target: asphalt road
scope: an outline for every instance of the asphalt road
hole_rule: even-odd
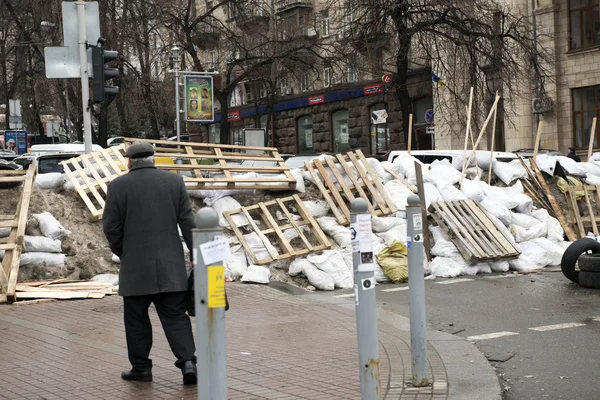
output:
[[[582,288],[570,282],[559,272],[546,272],[528,275],[498,274],[426,281],[426,303],[428,324],[435,329],[469,338],[481,350],[496,369],[504,389],[504,398],[508,400],[541,399],[600,399],[600,291]],[[377,301],[385,309],[409,317],[409,310],[407,285],[386,285],[377,286]]]

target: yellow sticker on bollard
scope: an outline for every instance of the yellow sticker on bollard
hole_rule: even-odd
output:
[[[225,291],[225,282],[224,278],[225,266],[210,266],[207,268],[208,274],[208,308],[217,308],[226,306]]]

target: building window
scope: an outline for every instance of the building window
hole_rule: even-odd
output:
[[[570,49],[573,50],[600,44],[600,13],[598,0],[569,0],[570,28]]]
[[[265,129],[265,138],[268,138],[269,136],[269,115],[265,114],[260,117],[260,128]]]
[[[209,52],[209,63],[208,68],[211,69],[216,69],[216,58],[217,58],[215,49]]]
[[[297,125],[298,149],[299,154],[313,153],[313,137],[312,116],[303,116],[297,119]]]
[[[589,140],[591,132],[593,117],[600,118],[600,85],[595,86],[580,88],[572,90],[573,112],[574,142],[576,148],[586,148],[589,144]],[[594,139],[594,147],[598,147],[597,135]]]
[[[375,105],[370,108],[370,117],[371,151],[374,155],[379,152],[384,152],[390,150],[390,133],[387,121],[386,103],[381,103]]]
[[[282,96],[289,95],[291,94],[291,88],[289,87],[288,80],[287,78],[282,78],[280,81],[280,92]]]
[[[326,37],[329,36],[330,32],[330,28],[329,13],[328,11],[323,11],[321,14],[321,33],[322,37]]]
[[[302,92],[305,92],[309,90],[309,75],[307,74],[302,74],[300,78],[300,88]]]
[[[325,88],[330,87],[332,83],[332,68],[330,67],[326,67],[324,70],[324,78],[323,76],[324,86]]]
[[[349,82],[353,82],[357,81],[357,74],[356,65],[354,61],[350,61],[348,64],[347,71],[347,81]]]
[[[332,114],[332,123],[333,145],[333,152],[338,153],[347,152],[351,150],[349,143],[349,128],[348,124],[349,114],[348,110],[340,110]]]
[[[264,83],[260,85],[259,94],[260,98],[265,98],[268,96],[268,92],[267,87]]]
[[[209,143],[219,144],[220,142],[220,123],[217,123],[209,125],[208,129],[209,135]]]
[[[231,134],[232,140],[231,144],[243,146],[244,144],[243,132],[243,128],[233,128],[232,126],[231,130]]]

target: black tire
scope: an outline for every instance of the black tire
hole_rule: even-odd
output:
[[[580,272],[589,272],[600,273],[600,253],[594,253],[590,254],[582,254],[578,260],[578,264]]]
[[[580,271],[579,276],[579,285],[583,287],[595,289],[600,289],[600,272],[592,272]]]
[[[575,241],[566,249],[561,260],[561,269],[565,277],[574,282],[579,284],[579,272],[575,268],[580,255],[589,251],[593,253],[600,253],[600,243],[590,238],[583,238]]]

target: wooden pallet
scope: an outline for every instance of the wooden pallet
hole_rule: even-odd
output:
[[[184,176],[188,189],[209,190],[237,189],[250,190],[295,190],[296,181],[276,148],[212,144],[208,143],[180,142],[126,138],[125,143],[126,147],[137,141],[153,143],[155,150],[155,157],[182,160],[183,164],[168,164],[156,163],[157,168],[174,171],[188,171],[192,176]],[[259,161],[263,163],[272,163],[272,166],[260,165],[238,165],[243,161]],[[237,173],[247,173],[254,172],[259,176],[255,178],[243,178],[233,174]],[[222,173],[225,177],[214,177],[209,174]]]
[[[339,225],[348,225],[350,221],[350,203],[358,197],[367,200],[369,212],[373,215],[379,216],[391,214],[398,211],[389,197],[377,175],[364,156],[360,149],[355,152],[349,152],[344,155],[336,154],[336,161],[329,157],[323,160],[315,159],[305,164],[305,169],[309,172],[323,196],[328,203]],[[351,184],[345,182],[344,175],[349,177]],[[358,174],[349,166],[347,162],[350,162]],[[339,170],[336,165],[340,165],[344,173]],[[375,204],[371,204],[374,199]]]
[[[15,298],[21,301],[12,304],[33,304],[42,300],[52,299],[57,300],[82,299],[98,299],[117,293],[116,289],[113,284],[93,281],[73,281],[65,279],[59,279],[55,280],[30,282],[17,284]]]
[[[120,145],[67,160],[61,163],[65,173],[73,185],[75,190],[82,199],[92,214],[92,220],[95,221],[102,218],[106,197],[108,190],[108,183],[120,176],[128,172],[127,165],[127,161],[124,157],[125,145]],[[87,171],[91,173],[92,177],[88,176]]]
[[[504,235],[496,226],[477,202],[471,200],[436,201],[430,205],[431,215],[444,232],[455,245],[465,260],[471,263],[493,261],[501,259],[518,257],[520,252]]]
[[[255,265],[267,264],[276,260],[289,258],[329,248],[331,244],[318,224],[296,194],[290,197],[278,199],[223,213],[238,239]],[[263,242],[270,256],[259,260],[245,239],[244,234],[236,225],[232,217],[236,214],[242,214],[246,217],[253,232],[257,233],[259,237]],[[296,249],[283,233],[288,230],[295,230],[299,238]],[[273,251],[270,237],[274,237],[283,253],[279,254]],[[260,229],[252,214],[257,215],[267,228]],[[294,207],[301,219],[295,219],[289,207]],[[277,218],[277,212],[281,213],[282,220],[281,225]],[[301,227],[308,227],[309,236]]]
[[[0,227],[5,228],[10,228],[10,233],[8,238],[0,239],[0,249],[5,251],[0,272],[0,303],[10,301],[14,301],[20,262],[20,258],[23,247],[25,230],[27,224],[27,220],[30,201],[36,174],[36,170],[34,165],[30,165],[29,169],[25,171],[0,171],[0,182],[23,182],[23,186],[18,205],[14,214],[0,215]]]
[[[598,236],[599,232],[598,225],[600,221],[600,186],[584,185],[580,186],[569,186],[565,188],[565,195],[569,211],[570,220],[575,231],[578,239],[586,236],[589,230]],[[582,216],[582,210],[578,205],[577,195],[583,192],[584,209],[587,209],[587,216]]]

